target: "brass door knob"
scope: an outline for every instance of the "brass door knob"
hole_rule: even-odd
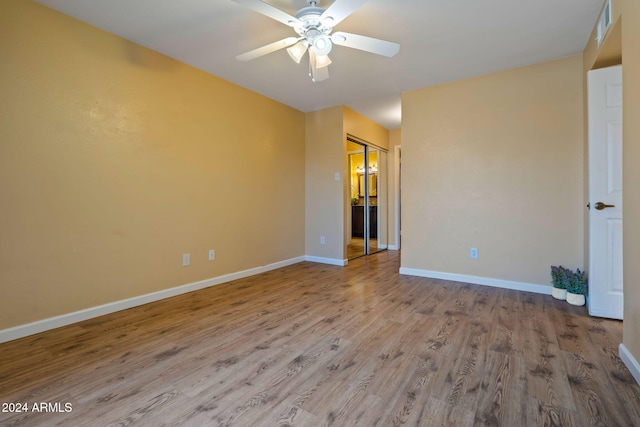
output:
[[[616,206],[614,205],[609,205],[605,204],[602,202],[597,202],[595,205],[595,209],[598,210],[602,210],[606,208],[612,208]]]

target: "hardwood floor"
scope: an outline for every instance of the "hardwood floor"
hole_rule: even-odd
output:
[[[352,237],[350,243],[346,247],[346,254],[348,260],[352,260],[365,255],[365,243],[364,238]],[[378,249],[378,239],[370,239],[369,244],[369,253],[372,254],[385,249]]]
[[[186,425],[191,426],[351,426],[443,425],[460,426],[640,426],[640,389],[617,355],[622,323],[589,317],[584,308],[577,308],[543,295],[399,275],[399,253],[387,251],[351,262],[346,268],[307,262],[91,320],[0,345],[0,403],[27,403],[28,413],[0,413],[0,426]],[[50,412],[33,412],[33,404],[50,403]]]

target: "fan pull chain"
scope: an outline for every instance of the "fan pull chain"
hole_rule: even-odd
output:
[[[312,66],[311,61],[311,57],[309,54],[309,72],[308,74],[312,81],[313,82],[315,83],[315,79],[314,79]]]

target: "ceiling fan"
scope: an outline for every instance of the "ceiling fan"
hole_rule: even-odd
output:
[[[328,55],[332,48],[333,44],[352,48],[384,56],[391,57],[398,53],[400,46],[396,43],[356,34],[341,32],[332,33],[334,27],[363,5],[368,0],[337,0],[326,10],[318,6],[318,0],[307,0],[309,6],[301,9],[293,16],[260,0],[232,0],[266,16],[293,28],[299,37],[288,37],[239,55],[235,59],[242,61],[248,61],[276,51],[285,48],[296,63],[300,63],[306,52],[309,51],[309,75],[314,82],[325,80],[329,77],[328,66],[331,62]]]

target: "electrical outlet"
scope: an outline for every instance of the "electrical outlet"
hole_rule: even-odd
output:
[[[182,266],[189,266],[190,264],[190,254],[188,253],[184,253],[182,257]]]
[[[325,236],[320,236],[320,244],[323,245],[327,242],[326,241]]]
[[[215,260],[215,250],[211,249],[208,253],[208,260],[211,261]]]
[[[471,259],[478,259],[479,255],[478,250],[478,248],[470,248],[470,250],[469,255]]]

